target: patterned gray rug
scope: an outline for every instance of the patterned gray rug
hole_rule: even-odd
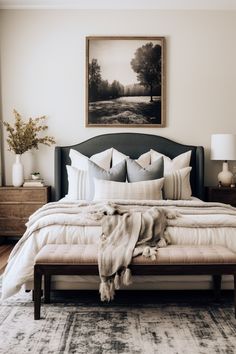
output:
[[[64,297],[64,302],[42,306],[42,319],[38,321],[33,321],[33,304],[31,300],[31,294],[22,292],[1,304],[0,309],[0,354],[7,354],[43,353],[52,354],[64,353],[99,354],[127,353],[138,354],[210,354],[217,353],[232,354],[236,353],[236,321],[234,317],[232,302],[232,293],[226,293],[223,303],[213,304],[210,296],[202,292],[200,296],[180,293],[176,295],[163,293],[159,295],[147,293],[129,292],[117,295],[116,301],[111,304],[100,304],[96,293],[84,293],[78,302],[79,292],[71,298]],[[62,293],[53,299],[63,301]]]

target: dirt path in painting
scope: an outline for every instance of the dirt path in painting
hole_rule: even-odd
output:
[[[93,102],[89,103],[89,122],[93,124],[157,124],[161,123],[161,104],[160,97],[154,97],[154,101],[150,102],[150,96],[136,96],[134,97],[125,97],[103,101]]]

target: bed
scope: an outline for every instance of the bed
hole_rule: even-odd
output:
[[[63,199],[68,192],[68,186],[67,165],[70,165],[70,153],[71,149],[89,157],[108,149],[113,148],[134,159],[152,149],[172,159],[191,151],[190,168],[190,182],[192,193],[192,198],[186,201],[168,200],[161,201],[151,200],[143,203],[149,206],[162,206],[174,208],[178,210],[190,210],[183,216],[184,224],[177,222],[168,226],[172,244],[219,244],[227,247],[236,252],[236,209],[229,206],[224,207],[218,203],[203,203],[204,195],[204,149],[200,146],[184,145],[156,135],[133,133],[117,133],[100,135],[73,146],[55,147],[55,202],[51,203],[31,217],[26,233],[17,244],[12,253],[3,278],[3,299],[15,294],[23,285],[28,289],[32,288],[34,258],[44,245],[50,243],[67,243],[81,244],[98,243],[101,235],[101,227],[95,222],[86,223],[81,226],[77,221],[77,216],[68,211],[71,202]],[[192,277],[186,276],[165,277],[151,276],[142,276],[133,278],[133,283],[128,289],[208,289],[211,285],[211,278],[207,276]],[[98,289],[99,278],[94,276],[65,277],[57,276],[52,279],[52,288],[59,289]],[[203,214],[207,208],[212,209],[210,219],[206,221],[206,215],[194,216],[195,210],[200,210]],[[232,279],[227,275],[223,280],[222,288],[232,288]],[[48,222],[48,213],[56,208],[53,221]],[[76,210],[82,206],[75,201],[73,206]],[[122,204],[122,200],[114,202]],[[132,202],[126,201],[124,205]]]

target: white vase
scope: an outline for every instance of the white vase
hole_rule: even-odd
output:
[[[18,187],[22,186],[24,182],[24,168],[22,163],[21,162],[21,155],[17,154],[16,153],[16,158],[15,162],[12,167],[12,182],[13,186]]]
[[[218,174],[218,181],[222,183],[220,184],[223,186],[230,186],[232,182],[232,180],[233,174],[229,171],[228,162],[226,161],[224,162],[223,163],[223,167],[222,171]]]

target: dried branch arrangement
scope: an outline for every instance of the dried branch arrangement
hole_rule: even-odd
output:
[[[22,154],[27,151],[33,149],[39,149],[39,144],[43,144],[49,146],[55,143],[54,137],[50,136],[41,136],[41,133],[47,130],[48,126],[44,124],[46,117],[47,116],[43,116],[35,118],[30,118],[25,122],[20,114],[15,110],[13,112],[15,117],[15,121],[14,125],[10,125],[9,123],[4,121],[3,124],[5,127],[8,134],[7,142],[9,147],[9,150],[14,152],[17,154]]]

